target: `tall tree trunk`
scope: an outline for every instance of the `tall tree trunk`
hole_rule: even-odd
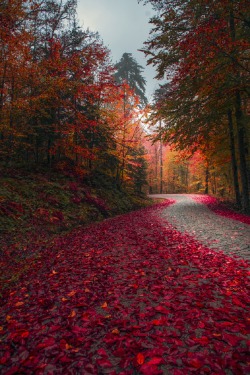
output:
[[[158,187],[158,154],[157,145],[155,142],[155,189],[157,194],[159,192]]]
[[[160,194],[162,194],[163,190],[163,158],[162,141],[162,137],[161,135],[160,142]],[[160,132],[161,130],[161,119],[160,121]]]
[[[125,151],[126,135],[126,119],[124,119],[123,135],[122,142],[122,159],[120,175],[120,182],[122,185],[124,178],[125,161]]]
[[[204,193],[207,194],[208,194],[209,190],[209,164],[207,159],[206,164],[205,179],[205,189]]]
[[[243,114],[241,106],[241,97],[239,91],[236,92],[235,103],[235,115],[237,127],[238,148],[240,163],[240,173],[242,189],[242,206],[245,212],[249,212],[249,200],[248,177],[247,172],[246,153],[245,136],[244,121]]]
[[[186,189],[186,193],[190,192],[189,191],[189,166],[187,162],[186,167],[185,179]]]
[[[36,134],[35,139],[35,163],[38,164],[39,162],[39,144],[38,137]]]
[[[244,124],[244,117],[242,109],[241,96],[239,89],[237,89],[235,93],[235,114],[237,129],[238,148],[240,163],[240,172],[242,191],[242,205],[243,209],[247,212],[249,211],[249,196],[248,179],[246,157],[245,131]],[[231,37],[233,42],[236,41],[236,30],[234,14],[233,9],[233,3],[231,0],[231,6],[229,18],[230,32]],[[232,54],[235,60],[235,66],[236,78],[239,86],[241,82],[241,78],[239,70],[237,63],[238,61],[237,56],[234,50]]]
[[[125,151],[126,138],[126,134],[127,116],[127,107],[126,109],[127,101],[127,95],[125,87],[124,86],[124,90],[123,109],[123,121],[124,119],[123,127],[122,146],[122,160],[120,174],[119,178],[120,180],[119,182],[121,186],[123,183],[124,177],[125,163],[126,149]]]
[[[232,111],[230,108],[228,111],[228,124],[229,132],[230,144],[231,158],[231,162],[233,177],[234,187],[235,199],[238,206],[241,207],[241,202],[239,185],[238,176],[238,169],[236,155],[235,146],[234,133],[233,124]]]
[[[51,138],[49,137],[47,141],[47,163],[49,166],[50,168],[51,166]]]
[[[14,115],[13,108],[14,110],[15,91],[15,78],[13,73],[11,79],[10,98],[10,105],[9,120],[8,139],[8,150],[9,154],[8,161],[11,161],[13,157],[15,148],[13,144],[14,138]]]
[[[75,164],[78,165],[78,154],[77,150],[78,142],[78,135],[76,130],[74,130],[73,139],[73,146],[77,146],[75,148],[74,155],[75,153],[74,157],[75,159]]]
[[[5,62],[2,75],[1,79],[0,94],[0,113],[2,112],[4,103],[4,92],[5,82],[7,67],[7,63]]]

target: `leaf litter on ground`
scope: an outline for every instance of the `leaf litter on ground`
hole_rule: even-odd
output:
[[[225,217],[239,221],[246,224],[250,224],[250,216],[246,214],[238,212],[236,212],[228,208],[217,200],[216,198],[208,195],[194,194],[190,196],[196,201],[196,202],[204,204],[210,209],[217,214]]]
[[[28,374],[142,374],[146,375],[167,374],[245,374],[250,372],[249,355],[249,264],[245,261],[202,246],[190,236],[181,234],[161,218],[160,212],[174,201],[168,201],[154,206],[108,220],[73,232],[57,239],[43,252],[14,289],[6,293],[1,303],[0,340],[0,359],[1,373],[7,375],[23,373]]]

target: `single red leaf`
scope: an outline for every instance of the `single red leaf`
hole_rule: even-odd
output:
[[[142,365],[144,363],[145,359],[144,355],[142,353],[138,353],[136,357],[136,360],[139,365]]]
[[[192,358],[194,359],[191,359],[188,361],[189,365],[193,367],[198,369],[202,367],[203,366],[202,362],[198,359],[196,358]]]
[[[164,360],[162,358],[158,357],[153,357],[155,358],[150,359],[148,363],[147,361],[147,365],[158,365],[164,363]]]
[[[103,359],[105,358],[101,359],[98,359],[97,362],[98,365],[103,368],[109,368],[113,367],[112,363],[107,359]]]
[[[156,311],[161,313],[164,314],[169,314],[169,310],[168,310],[164,307],[160,305],[156,307],[155,308]]]
[[[106,351],[104,350],[106,349],[101,348],[99,349],[98,349],[97,353],[101,356],[107,357],[108,355]]]
[[[55,338],[51,337],[49,338],[47,338],[43,341],[37,345],[37,348],[44,348],[53,346],[55,343]]]
[[[203,336],[199,338],[194,338],[193,340],[198,343],[202,345],[208,345],[209,341],[209,339],[205,336]]]
[[[27,338],[29,335],[29,331],[24,331],[23,333],[22,331],[21,337],[23,338]]]
[[[163,373],[162,370],[158,369],[158,367],[154,365],[151,365],[147,363],[145,365],[144,363],[140,369],[140,372],[144,375],[161,375]]]

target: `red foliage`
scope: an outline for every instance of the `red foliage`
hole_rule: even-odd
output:
[[[250,224],[250,216],[244,214],[238,213],[227,208],[221,204],[220,204],[216,198],[206,195],[193,195],[192,198],[196,201],[203,204],[207,205],[209,209],[210,209],[217,214],[232,219],[248,224]]]
[[[14,290],[5,295],[1,302],[0,315],[0,354],[1,374],[23,373],[28,374],[66,374],[70,373],[99,374],[103,373],[129,375],[136,374],[224,374],[228,373],[245,374],[250,371],[247,355],[248,314],[249,304],[248,263],[204,247],[191,238],[176,231],[158,215],[169,202],[160,205],[117,217],[89,227],[76,230],[68,235],[53,240],[53,244],[45,249]]]

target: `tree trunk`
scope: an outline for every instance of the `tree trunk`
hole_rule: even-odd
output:
[[[126,152],[125,148],[126,142],[127,118],[127,112],[126,105],[127,103],[126,90],[124,86],[124,90],[123,109],[123,122],[124,120],[123,127],[122,146],[122,160],[120,173],[119,178],[120,181],[119,182],[121,186],[123,183],[124,178],[125,160]]]
[[[235,113],[237,128],[238,144],[238,148],[240,163],[240,173],[242,189],[242,206],[245,212],[249,212],[249,197],[248,180],[247,171],[246,154],[245,135],[245,131],[244,127],[243,114],[241,106],[241,97],[239,91],[236,92],[235,105]]]
[[[240,163],[240,174],[242,190],[242,206],[245,212],[249,212],[249,196],[248,179],[246,157],[246,152],[245,135],[244,122],[241,99],[241,94],[238,88],[235,93],[235,114],[237,129],[238,148]],[[233,42],[237,41],[236,40],[236,35],[235,22],[233,8],[233,3],[231,0],[231,8],[229,17],[230,33]],[[239,87],[241,82],[241,77],[237,63],[238,63],[238,59],[235,50],[231,53],[235,61],[235,67],[236,77]]]
[[[206,165],[205,178],[205,189],[204,193],[207,194],[208,194],[209,190],[209,165],[208,161],[206,161]]]
[[[241,202],[239,185],[238,176],[238,171],[236,155],[235,146],[234,134],[233,123],[232,112],[230,108],[228,111],[228,124],[229,132],[230,144],[231,158],[231,162],[233,177],[234,187],[235,199],[238,206],[241,207]]]
[[[50,168],[51,164],[51,139],[49,136],[47,143],[47,163],[49,166]]]
[[[35,163],[38,164],[39,162],[39,146],[38,137],[36,134],[35,139]]]
[[[160,142],[160,194],[162,194],[163,190],[163,158],[162,141],[162,137],[161,135]],[[161,119],[160,121],[160,132],[161,130]]]
[[[186,187],[186,193],[190,192],[189,191],[189,166],[187,162],[186,167],[185,181]]]
[[[155,142],[154,152],[155,150],[155,177],[154,181],[155,179],[155,185],[154,183],[155,187],[156,193],[159,193],[158,186],[158,154],[157,145]]]

